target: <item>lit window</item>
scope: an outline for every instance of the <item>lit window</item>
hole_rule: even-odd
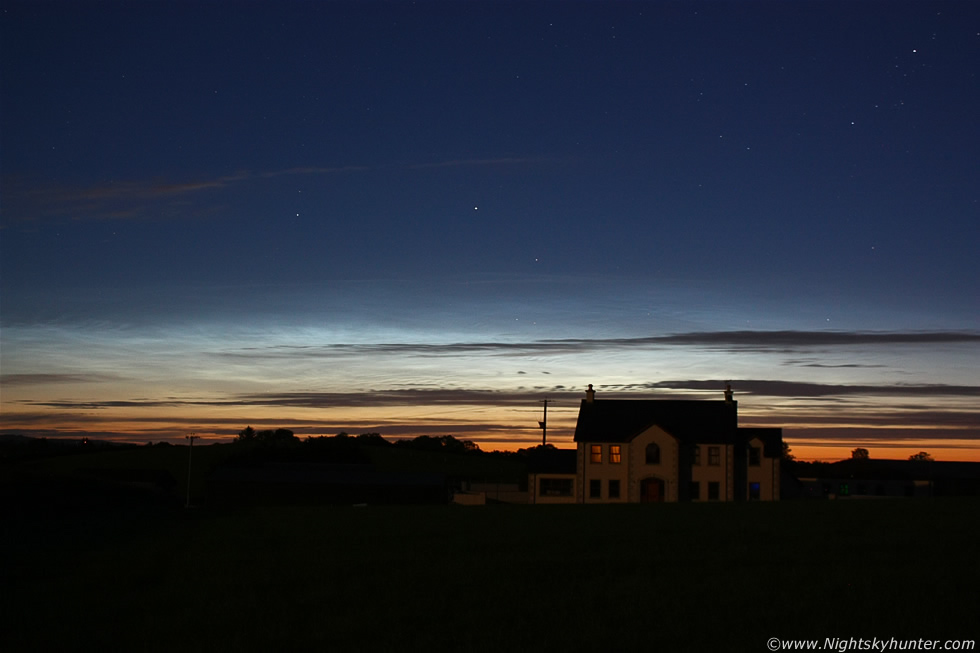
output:
[[[760,483],[756,482],[749,483],[749,500],[758,501],[761,497],[761,488]]]
[[[615,464],[621,463],[621,445],[610,445],[609,458],[609,462]]]
[[[608,488],[608,497],[612,499],[613,498],[620,498],[620,480],[610,480]]]
[[[646,464],[659,464],[661,459],[660,449],[659,445],[655,443],[651,443],[646,447],[645,454],[645,460]]]
[[[602,463],[602,449],[601,445],[593,444],[590,448],[591,453],[590,458],[591,463]]]
[[[701,465],[701,450],[700,446],[696,445],[693,447],[692,460],[692,465]]]
[[[720,447],[716,446],[712,446],[708,448],[708,464],[712,466],[720,466]]]
[[[720,487],[718,482],[708,482],[708,500],[719,500],[719,495]]]
[[[760,449],[757,447],[749,447],[748,454],[748,466],[760,466]]]
[[[597,479],[592,479],[594,480],[590,480],[590,498],[601,498],[601,481]]]
[[[691,500],[700,500],[700,484],[698,481],[694,481],[689,484],[690,492],[690,496]]]

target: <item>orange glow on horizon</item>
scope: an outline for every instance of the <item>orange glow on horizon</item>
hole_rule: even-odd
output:
[[[934,440],[911,444],[905,441],[897,442],[879,441],[829,444],[801,442],[789,442],[790,452],[797,460],[808,462],[832,462],[851,458],[853,450],[860,447],[868,450],[871,459],[906,460],[911,456],[923,451],[929,453],[935,461],[980,462],[980,451],[972,441]]]
[[[474,442],[484,451],[509,451],[536,446],[542,443],[541,430],[521,420],[516,424],[502,424],[490,427],[475,424],[447,423],[431,420],[409,423],[391,420],[338,422],[333,425],[324,424],[322,420],[281,419],[269,418],[220,419],[221,424],[203,419],[180,422],[140,420],[46,424],[43,432],[36,431],[37,425],[28,421],[18,424],[15,416],[8,415],[4,425],[5,432],[18,432],[33,437],[91,438],[138,444],[165,441],[183,445],[187,434],[199,436],[201,444],[231,442],[242,428],[250,425],[257,430],[284,428],[292,430],[300,438],[335,435],[344,431],[352,436],[375,431],[390,441],[412,438],[423,435],[447,435]],[[857,437],[853,439],[809,437],[794,437],[793,429],[784,429],[784,440],[796,460],[831,462],[850,458],[853,450],[860,447],[868,450],[872,459],[906,460],[910,456],[923,451],[927,452],[937,461],[980,462],[980,449],[973,440],[952,438],[934,439],[872,439]],[[575,449],[573,439],[574,423],[551,424],[549,419],[548,443],[560,449]],[[870,428],[866,433],[879,430]]]
[[[542,418],[541,407],[530,402],[528,406],[472,404],[341,406],[334,407],[237,405],[122,407],[91,409],[83,407],[69,415],[47,407],[36,411],[4,410],[0,424],[3,432],[38,437],[89,438],[138,443],[166,441],[182,445],[185,435],[197,434],[204,443],[232,441],[238,432],[249,425],[258,430],[288,428],[299,437],[379,433],[387,440],[446,435],[474,442],[484,451],[510,451],[540,445],[543,436],[537,422]],[[817,421],[809,410],[806,415],[755,408],[740,416],[740,426],[780,427],[794,457],[802,461],[832,461],[850,458],[853,448],[867,448],[872,458],[903,460],[921,451],[927,452],[937,461],[980,461],[980,450],[971,427],[901,421],[883,416],[881,423],[855,420],[851,414],[827,415],[838,419]],[[574,449],[573,437],[578,410],[576,400],[549,408],[547,442],[559,448]]]

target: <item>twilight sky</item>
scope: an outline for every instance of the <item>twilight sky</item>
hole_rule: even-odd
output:
[[[0,6],[0,433],[147,440],[230,437],[245,426],[291,428],[301,435],[377,431],[388,437],[449,433],[494,449],[539,442],[540,399],[549,398],[549,442],[569,446],[583,388],[592,382],[600,397],[720,397],[727,380],[737,393],[741,425],[780,425],[794,453],[804,458],[838,459],[861,445],[882,459],[927,450],[938,459],[980,459],[980,122],[980,4],[971,2],[362,2],[2,2]]]

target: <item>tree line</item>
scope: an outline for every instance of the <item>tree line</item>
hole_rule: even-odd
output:
[[[378,433],[374,432],[352,436],[345,432],[341,432],[333,436],[310,436],[301,440],[289,429],[281,428],[258,431],[249,426],[238,433],[234,442],[240,444],[302,446],[311,448],[342,447],[352,445],[395,447],[426,451],[439,451],[453,453],[483,453],[478,444],[471,441],[459,439],[451,435],[435,436],[423,435],[410,439],[387,440]]]

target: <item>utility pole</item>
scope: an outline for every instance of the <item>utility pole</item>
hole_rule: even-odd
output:
[[[193,441],[199,437],[195,434],[190,435],[185,435],[185,439],[189,440],[188,470],[187,477],[187,492],[185,509],[191,507],[190,501],[191,491],[191,469],[192,455]]]
[[[539,421],[539,426],[542,430],[542,446],[547,444],[546,440],[547,432],[547,405],[553,400],[547,399],[540,400],[541,403],[543,403],[544,412],[542,421]]]

